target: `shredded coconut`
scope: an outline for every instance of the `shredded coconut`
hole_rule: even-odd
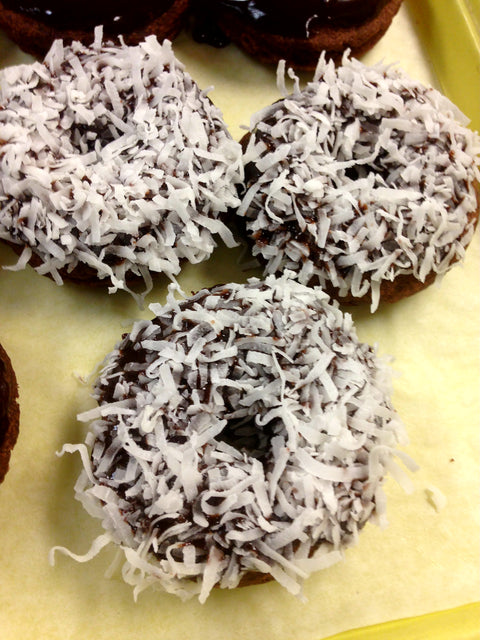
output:
[[[88,48],[77,42],[67,47],[57,40],[43,61],[4,69],[1,74],[0,142],[0,238],[25,249],[16,266],[22,269],[34,253],[41,261],[38,272],[51,275],[58,282],[79,265],[87,265],[101,278],[111,282],[110,292],[125,288],[128,275],[142,276],[149,287],[149,272],[162,272],[172,277],[179,273],[181,259],[197,263],[211,256],[218,236],[230,247],[236,242],[219,216],[230,207],[238,205],[236,185],[243,177],[240,145],[231,138],[220,112],[186,72],[183,65],[175,58],[169,41],[160,44],[153,35],[137,46],[102,44],[100,29],[93,45]]]
[[[288,275],[219,286],[178,301],[172,284],[165,306],[151,305],[154,320],[138,322],[106,358],[93,390],[98,407],[78,417],[91,425],[84,445],[66,445],[65,452],[79,451],[85,468],[76,484],[76,495],[89,513],[100,519],[105,530],[84,557],[56,547],[78,560],[88,560],[105,544],[105,535],[124,552],[123,578],[135,587],[135,595],[154,583],[183,598],[197,594],[203,603],[214,586],[234,589],[249,572],[269,573],[292,593],[299,594],[303,580],[312,572],[339,560],[369,519],[382,523],[386,517],[382,487],[398,445],[406,444],[406,432],[390,402],[391,386],[390,367],[371,347],[358,341],[350,316],[342,313],[320,288],[308,288]]]
[[[480,136],[465,127],[469,122],[447,98],[407,77],[401,70],[381,64],[369,68],[346,54],[339,68],[321,56],[313,80],[302,90],[296,82],[292,94],[287,94],[284,78],[285,65],[279,66],[278,85],[284,98],[252,116],[249,139],[244,154],[246,189],[238,214],[245,218],[247,232],[254,242],[253,252],[265,266],[265,273],[277,273],[287,268],[295,271],[300,282],[332,287],[340,298],[349,295],[359,298],[370,295],[373,312],[378,304],[380,283],[408,273],[423,283],[430,273],[442,275],[457,261],[461,261],[474,230],[478,204],[475,189],[479,177]]]

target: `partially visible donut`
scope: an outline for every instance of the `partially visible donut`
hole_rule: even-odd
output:
[[[185,21],[189,0],[158,0],[154,3],[144,0],[133,2],[129,0],[71,0],[67,2],[60,0],[0,0],[0,27],[23,51],[41,58],[45,55],[55,40],[62,39],[66,45],[77,40],[88,46],[93,42],[94,28],[98,25],[103,25],[104,33],[109,37],[123,36],[126,44],[137,44],[153,33],[161,42],[165,39],[173,40],[177,36]]]
[[[329,302],[324,292],[300,284],[286,275],[281,278],[252,279],[246,284],[228,284],[201,291],[182,301],[175,299],[171,288],[166,305],[152,305],[153,320],[139,321],[107,357],[93,389],[98,407],[79,417],[90,424],[86,445],[66,445],[63,450],[80,452],[85,467],[76,485],[76,495],[90,514],[102,520],[104,530],[86,555],[80,557],[61,547],[54,548],[85,562],[109,542],[118,545],[124,554],[123,577],[138,592],[154,584],[185,599],[197,593],[203,602],[213,587],[233,588],[274,578],[293,593],[299,593],[304,577],[339,560],[345,547],[352,544],[367,521],[381,521],[384,516],[383,484],[399,443],[405,443],[405,431],[391,403],[390,369],[372,348],[358,341],[351,318]]]
[[[275,0],[193,0],[193,10],[196,17],[196,27],[194,34],[197,40],[205,41],[216,46],[223,46],[230,40],[238,45],[255,58],[266,64],[277,64],[279,60],[285,59],[297,69],[314,69],[320,53],[325,51],[330,57],[339,58],[347,48],[357,57],[366,52],[384,35],[401,5],[403,0],[297,0],[293,2],[279,2]]]
[[[0,484],[3,480],[8,470],[11,452],[17,441],[19,430],[19,419],[18,388],[15,373],[8,355],[0,343]]]
[[[243,140],[246,188],[238,213],[253,247],[253,253],[264,263],[265,273],[279,273],[286,269],[294,271],[301,282],[320,285],[341,301],[348,303],[370,302],[374,312],[380,300],[395,301],[422,289],[444,274],[463,257],[477,224],[480,200],[478,196],[480,137],[466,127],[467,121],[454,105],[437,91],[423,86],[398,69],[381,65],[370,68],[346,55],[340,67],[321,57],[313,80],[302,90],[296,81],[292,94],[286,92],[281,65],[279,85],[285,98],[253,115],[250,131]]]
[[[240,144],[232,139],[219,111],[176,59],[168,40],[161,45],[153,35],[136,46],[101,44],[101,30],[97,30],[97,41],[89,48],[76,41],[69,47],[56,40],[44,62],[4,69],[1,76],[0,127],[0,237],[23,252],[17,268],[31,261],[39,273],[51,275],[59,284],[63,278],[109,283],[111,291],[128,288],[129,278],[141,276],[149,284],[152,273],[179,274],[182,261],[200,262],[211,255],[220,237],[230,246],[235,243],[230,232],[220,218],[227,209],[238,204],[236,183],[243,179]]]

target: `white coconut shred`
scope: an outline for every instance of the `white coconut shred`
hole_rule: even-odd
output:
[[[63,276],[81,265],[91,268],[100,280],[106,278],[111,292],[127,288],[126,276],[142,276],[148,286],[151,272],[162,272],[172,277],[179,273],[181,259],[196,263],[210,257],[218,236],[230,247],[235,242],[219,215],[238,203],[235,185],[243,179],[240,145],[231,138],[221,114],[175,58],[168,40],[161,44],[151,35],[137,46],[102,44],[102,30],[97,29],[95,43],[88,48],[75,41],[70,47],[55,41],[44,61],[4,69],[1,74],[0,145],[0,238],[25,249],[16,266],[22,269],[34,253],[40,260],[37,270],[61,283]]]
[[[409,488],[395,457],[413,467],[396,446],[407,443],[404,428],[391,403],[390,367],[371,347],[358,341],[350,316],[342,313],[320,289],[309,288],[286,276],[215,287],[178,302],[172,284],[166,306],[152,305],[153,321],[139,321],[107,357],[93,390],[98,407],[79,417],[90,424],[85,444],[64,446],[64,451],[80,453],[84,467],[75,487],[76,496],[90,514],[100,519],[105,530],[83,557],[59,546],[51,551],[51,562],[57,549],[82,562],[91,559],[105,544],[117,544],[123,555],[123,578],[134,587],[134,595],[153,584],[185,599],[196,594],[203,603],[213,587],[236,588],[247,573],[269,574],[293,594],[300,594],[302,582],[309,574],[340,560],[344,548],[354,543],[366,521],[385,522],[385,501],[382,487],[388,471]]]
[[[381,64],[369,68],[346,54],[338,67],[321,56],[313,80],[303,89],[290,69],[294,84],[291,94],[286,89],[284,63],[278,67],[278,84],[284,98],[252,116],[248,144],[244,153],[247,187],[238,214],[246,219],[247,232],[254,242],[253,253],[261,258],[267,273],[277,273],[287,268],[295,271],[300,281],[333,286],[340,296],[371,297],[373,311],[377,308],[381,283],[407,273],[423,283],[429,273],[442,275],[457,261],[461,261],[473,234],[478,206],[474,185],[479,181],[480,137],[466,127],[468,121],[450,101],[436,90],[422,86],[399,69]]]

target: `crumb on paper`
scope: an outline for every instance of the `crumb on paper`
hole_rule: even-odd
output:
[[[89,382],[90,375],[81,374],[81,373],[77,371],[73,371],[72,374],[75,380],[81,384],[82,385],[87,385]]]
[[[441,490],[436,487],[432,485],[428,485],[425,489],[427,500],[434,508],[438,512],[445,508],[447,504],[447,499]]]

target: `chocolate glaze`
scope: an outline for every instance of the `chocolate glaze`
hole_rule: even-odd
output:
[[[195,0],[194,5],[195,21],[194,36],[197,41],[206,42],[215,46],[223,46],[229,42],[217,27],[216,19],[219,14],[230,13],[255,26],[262,31],[291,37],[308,38],[315,27],[330,26],[335,28],[352,27],[372,18],[387,4],[388,0],[298,0],[294,2],[280,3],[276,0]]]
[[[127,33],[146,24],[163,13],[173,4],[173,0],[156,0],[155,4],[144,0],[133,2],[129,0],[75,0],[68,2],[64,0],[3,0],[4,7],[26,15],[43,22],[47,26],[62,30],[72,29],[89,31],[99,24],[103,25],[105,32],[113,34],[122,33]]]
[[[219,3],[215,0],[192,0],[192,12],[193,16],[192,27],[192,36],[194,40],[200,43],[204,43],[219,48],[223,48],[229,44],[230,40],[218,25],[217,20],[219,8]]]

